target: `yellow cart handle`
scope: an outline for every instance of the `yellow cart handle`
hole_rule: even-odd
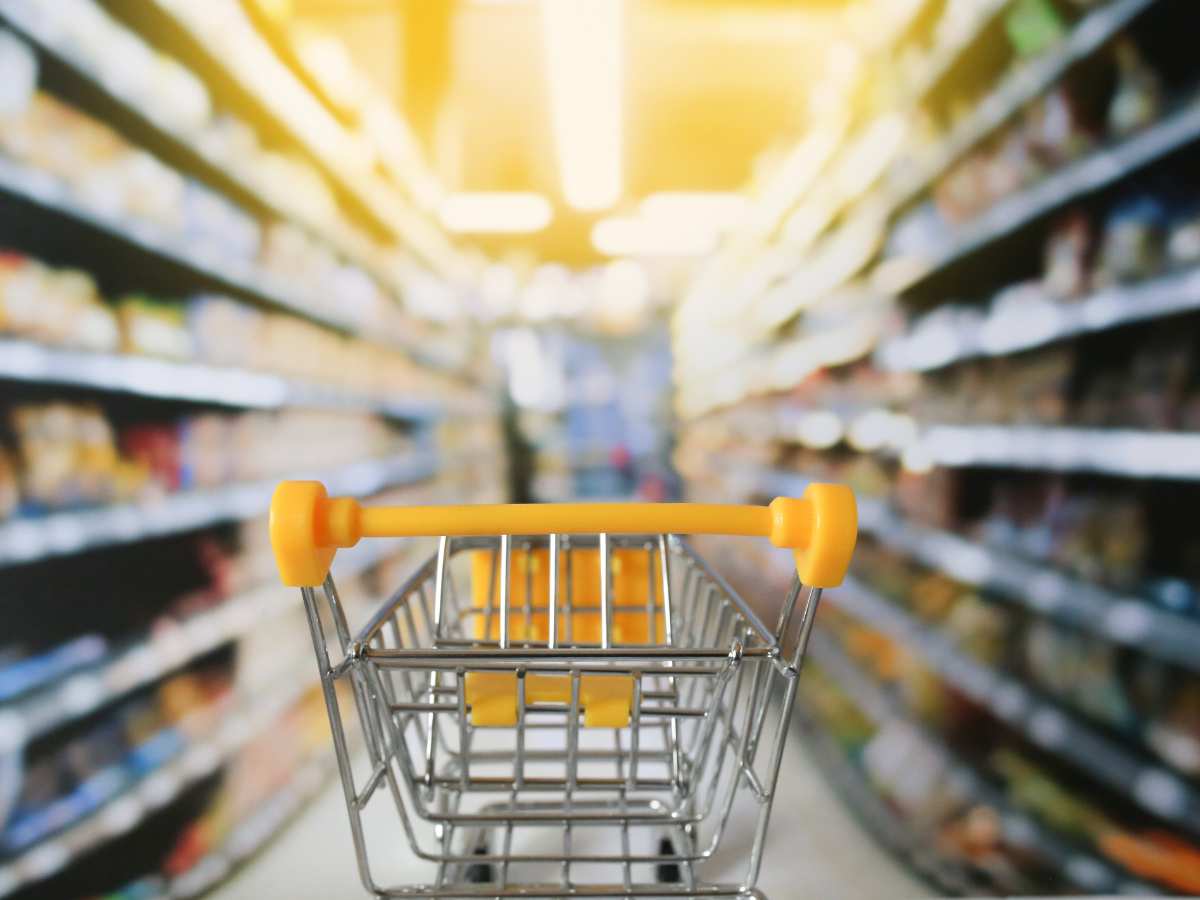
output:
[[[857,538],[857,509],[852,491],[842,484],[810,484],[801,498],[777,498],[768,506],[675,503],[520,504],[389,507],[363,507],[353,498],[329,498],[323,484],[313,481],[287,481],[275,488],[270,514],[271,541],[283,583],[292,586],[316,586],[323,582],[337,548],[354,546],[362,537],[529,535],[568,534],[712,534],[758,536],[795,551],[798,575],[803,583],[816,587],[835,587],[844,577]]]

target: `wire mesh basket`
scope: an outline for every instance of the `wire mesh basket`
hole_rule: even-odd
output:
[[[822,588],[840,583],[856,539],[856,512],[852,493],[838,485],[810,485],[802,499],[777,499],[770,507],[670,504],[627,504],[365,508],[348,498],[330,499],[318,482],[285,482],[272,503],[271,538],[284,583],[301,587],[324,690],[361,879],[368,892],[380,897],[761,897],[757,884],[799,673]],[[337,548],[354,545],[362,536],[440,536],[437,550],[366,621],[353,630],[328,569]],[[760,535],[796,552],[797,575],[772,630],[678,534]],[[343,699],[356,707],[367,752],[352,753],[342,713]],[[732,869],[732,878],[708,879],[705,871]],[[382,876],[389,861],[403,863],[390,879]],[[738,847],[719,858],[735,830]],[[397,849],[397,823],[409,853]],[[734,820],[735,801],[749,811]]]

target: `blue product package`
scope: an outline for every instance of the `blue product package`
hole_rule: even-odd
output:
[[[0,848],[7,852],[17,852],[41,840],[75,821],[79,816],[78,805],[69,795],[58,799],[37,810],[15,815],[0,837]]]
[[[134,748],[127,754],[124,764],[129,772],[136,778],[140,778],[158,768],[183,750],[186,745],[186,739],[180,731],[172,726],[161,730]]]
[[[1200,596],[1190,583],[1181,578],[1159,578],[1149,582],[1146,588],[1147,594],[1154,603],[1162,608],[1181,615],[1200,616]]]
[[[107,802],[127,788],[132,780],[127,772],[121,766],[113,765],[97,771],[80,783],[72,793],[81,810],[92,811]]]
[[[0,668],[0,701],[7,701],[56,680],[77,669],[102,661],[108,655],[108,642],[100,635],[85,635],[48,651],[19,661]]]

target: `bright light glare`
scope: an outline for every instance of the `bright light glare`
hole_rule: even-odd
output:
[[[915,474],[926,474],[934,468],[934,461],[926,448],[919,444],[913,444],[903,451],[901,458],[901,465],[905,471]]]
[[[807,412],[802,416],[797,424],[797,434],[801,442],[806,446],[818,449],[824,449],[835,445],[843,437],[843,426],[840,418],[833,412],[822,410]]]
[[[730,230],[742,224],[749,210],[749,201],[743,194],[732,192],[660,192],[646,197],[639,206],[639,213],[646,219],[668,226],[680,224],[690,228],[702,224],[720,231]]]
[[[440,220],[448,231],[459,233],[532,233],[543,229],[551,222],[552,210],[548,201],[540,195],[532,193],[452,193],[443,202],[439,211]]]
[[[622,193],[622,85],[623,0],[591,0],[585,3],[541,0],[541,16],[550,95],[551,114],[565,201],[579,211],[598,211],[613,207]]]
[[[710,252],[716,247],[717,235],[711,228],[665,227],[661,224],[641,217],[609,217],[596,223],[592,230],[592,242],[597,251],[608,256],[696,256]]]
[[[334,36],[301,29],[296,36],[295,45],[296,51],[305,66],[334,101],[342,106],[357,109],[364,103],[368,92],[360,74],[344,44]]]
[[[516,272],[509,266],[495,263],[486,267],[480,275],[479,284],[479,294],[487,314],[499,318],[510,314],[514,311],[518,297],[519,283]]]
[[[827,49],[826,63],[828,77],[838,81],[844,81],[856,74],[862,62],[861,53],[853,44],[844,40],[831,43]]]
[[[873,408],[856,418],[849,429],[848,441],[854,449],[864,452],[875,451],[886,444],[892,428],[892,415],[887,409]]]
[[[599,287],[599,294],[596,312],[600,323],[610,331],[619,332],[631,331],[638,325],[645,314],[650,296],[650,280],[644,266],[632,260],[623,259],[612,262],[604,268]]]

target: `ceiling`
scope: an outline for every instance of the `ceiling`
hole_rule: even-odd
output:
[[[600,260],[590,241],[592,225],[600,217],[632,208],[646,195],[663,191],[729,191],[745,187],[762,152],[794,142],[805,127],[810,93],[827,69],[827,49],[845,2],[724,2],[720,0],[625,0],[622,10],[621,90],[623,190],[616,208],[586,215],[572,211],[562,200],[552,124],[540,5],[528,0],[292,0],[294,18],[342,38],[359,67],[402,108],[422,144],[429,163],[446,191],[531,191],[545,196],[555,208],[551,225],[533,235],[468,235],[462,239],[493,258],[561,262],[578,267]]]

